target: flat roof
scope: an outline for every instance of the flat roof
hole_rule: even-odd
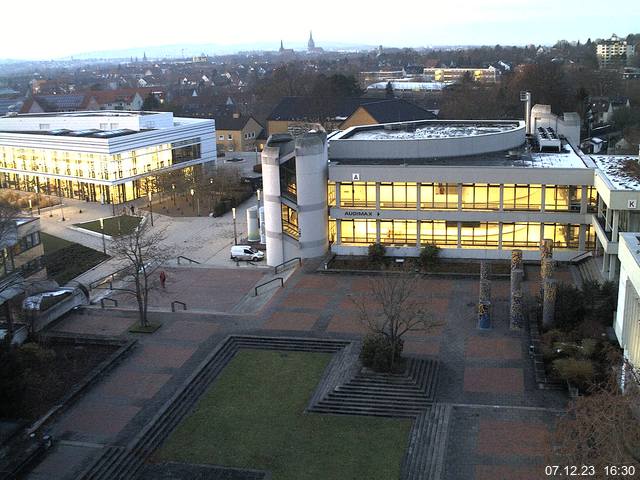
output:
[[[478,167],[497,167],[563,169],[587,169],[588,167],[571,146],[565,143],[562,152],[530,152],[523,146],[519,148],[475,155],[433,158],[413,158],[405,159],[401,158],[379,159],[351,159],[330,158],[330,165],[400,165],[423,166],[448,166],[477,168]]]
[[[108,139],[118,137],[149,131],[150,129],[137,130],[125,129],[104,130],[96,129],[68,130],[70,129],[57,129],[53,130],[24,131],[18,130],[0,130],[0,133],[2,133],[36,135],[43,135],[65,137],[78,137],[104,139]]]
[[[619,190],[636,191],[640,190],[640,157],[631,155],[591,155],[591,157],[601,173],[605,175],[612,185],[615,190]]]
[[[162,112],[118,110],[94,110],[92,111],[58,112],[27,113],[8,116],[7,118],[24,118],[51,117],[131,117],[157,114]]]
[[[468,137],[496,134],[515,130],[521,127],[520,123],[516,121],[417,121],[412,122],[365,126],[359,126],[345,131],[343,135],[339,135],[333,138],[343,140],[363,140],[370,141],[434,139]]]

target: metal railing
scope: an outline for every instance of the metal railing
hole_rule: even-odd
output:
[[[593,256],[593,252],[591,251],[587,251],[579,254],[571,258],[568,263],[575,265],[583,261],[584,260]]]
[[[181,259],[188,261],[189,263],[198,264],[202,263],[184,256],[178,256],[177,258],[177,262],[180,266],[181,262],[180,264]]]
[[[130,270],[129,266],[120,269],[108,275],[90,283],[89,288],[90,290],[95,288],[105,283],[111,283],[119,278],[126,276]]]
[[[171,308],[172,312],[176,312],[176,304],[181,305],[183,310],[187,310],[187,306],[186,303],[179,301],[172,301],[171,304]]]
[[[254,288],[254,296],[258,296],[258,289],[262,287],[277,281],[280,281],[280,287],[283,287],[284,283],[284,281],[282,277],[277,277],[273,279],[259,285]]]
[[[274,274],[277,274],[280,267],[283,267],[292,262],[297,261],[298,261],[299,266],[301,266],[302,262],[300,257],[295,257],[293,258],[288,260],[274,267]]]
[[[118,302],[116,299],[108,298],[103,298],[100,300],[101,308],[104,309],[105,307],[105,301],[109,301],[113,302],[113,306],[116,307],[118,306]]]

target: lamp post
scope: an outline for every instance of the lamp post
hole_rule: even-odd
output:
[[[174,208],[176,205],[175,188],[176,188],[175,184],[172,184],[172,192]]]
[[[209,182],[210,184],[210,213],[213,214],[213,178],[210,178]]]
[[[190,193],[192,197],[192,208],[195,213],[195,204],[194,197],[195,191],[192,187],[190,190]]]
[[[149,190],[148,194],[148,198],[150,214],[151,225],[154,226],[153,214],[152,207],[152,194]]]
[[[100,223],[102,239],[103,248],[103,252],[106,256],[106,246],[104,228],[104,219],[102,218],[100,218]]]
[[[33,217],[33,213],[32,200],[30,199],[28,199],[29,208],[30,212],[30,216]]]
[[[233,226],[234,236],[234,245],[237,245],[237,236],[236,217],[236,209],[234,206],[232,209]]]
[[[35,188],[36,193],[36,197],[38,216],[42,215],[41,214],[40,205],[40,198],[39,189],[39,185],[36,185]]]
[[[62,200],[62,194],[61,189],[59,189],[58,194],[59,194],[59,198],[61,213],[61,221],[65,221],[63,205]]]

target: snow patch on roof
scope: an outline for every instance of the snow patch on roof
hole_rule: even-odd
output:
[[[638,156],[626,155],[591,155],[591,157],[599,169],[609,180],[616,190],[640,190],[640,178],[627,171],[624,170],[625,162],[632,161],[638,162],[640,160]]]

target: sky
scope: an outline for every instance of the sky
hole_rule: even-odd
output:
[[[274,51],[281,41],[305,43],[311,29],[318,47],[324,42],[409,47],[448,45],[500,45],[551,44],[560,39],[585,41],[589,38],[607,38],[613,33],[623,36],[640,31],[640,0],[617,0],[614,8],[607,8],[601,0],[526,0],[324,0],[316,2],[249,0],[238,2],[222,2],[207,0],[141,2],[128,0],[110,0],[104,3],[85,0],[31,0],[25,3],[16,1],[2,2],[0,32],[0,59],[54,59],[90,52],[152,46],[199,43],[227,45],[259,43],[273,44]]]

